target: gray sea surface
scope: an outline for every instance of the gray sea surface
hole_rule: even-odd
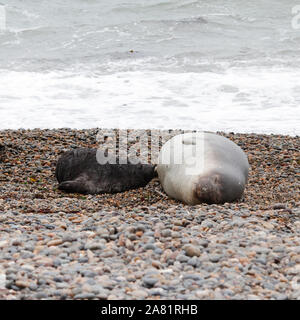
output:
[[[217,130],[240,132],[277,133],[295,135],[300,133],[300,30],[297,26],[297,1],[283,0],[248,1],[139,0],[115,1],[101,0],[50,0],[1,0],[0,9],[0,92],[0,128],[45,128],[66,127],[79,128],[102,127],[151,128],[171,128]]]

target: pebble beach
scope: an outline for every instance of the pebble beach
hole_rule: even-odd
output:
[[[246,152],[251,167],[244,197],[238,202],[219,205],[206,205],[189,206],[168,198],[156,177],[146,187],[122,193],[93,195],[68,194],[58,190],[55,172],[57,159],[63,152],[73,148],[84,147],[98,148],[99,129],[76,130],[72,129],[22,130],[0,130],[0,143],[3,147],[0,152],[0,299],[54,299],[213,299],[273,299],[277,300],[300,299],[300,156],[300,138],[296,136],[220,133],[235,142]],[[155,131],[160,136],[173,135],[172,131]]]

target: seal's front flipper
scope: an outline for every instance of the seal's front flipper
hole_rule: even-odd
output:
[[[68,192],[79,193],[90,193],[91,189],[90,191],[89,188],[87,188],[86,184],[82,183],[82,181],[76,180],[71,180],[62,182],[58,185],[58,189],[61,190]]]
[[[59,190],[61,190],[72,193],[84,193],[82,189],[82,184],[80,182],[73,180],[69,180],[71,181],[65,181],[60,183],[58,187]]]
[[[84,174],[83,174],[74,179],[75,180],[70,180],[64,181],[59,184],[58,189],[61,190],[72,193],[93,194],[97,193],[97,187],[94,182],[90,179],[90,177]]]

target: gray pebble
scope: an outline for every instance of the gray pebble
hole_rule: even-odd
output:
[[[102,244],[97,242],[91,242],[93,243],[88,243],[85,245],[85,249],[94,250],[102,250],[106,247]]]
[[[171,237],[172,233],[173,232],[169,229],[165,229],[161,231],[161,235],[164,237]]]
[[[144,250],[155,250],[157,248],[154,244],[150,243],[148,243],[144,246]]]
[[[151,288],[152,287],[158,282],[158,279],[152,277],[145,276],[142,280],[144,285],[147,287]]]
[[[210,261],[215,263],[219,262],[222,257],[221,255],[217,254],[211,254],[213,255],[209,255],[209,259]]]
[[[176,260],[182,263],[184,263],[190,260],[189,259],[186,255],[179,254],[176,258]]]
[[[163,252],[164,251],[160,248],[156,248],[154,251],[155,254],[161,255]]]
[[[74,296],[74,299],[92,299],[96,298],[96,295],[93,293],[80,293],[82,294],[78,294]]]
[[[187,265],[190,265],[194,267],[196,267],[200,265],[200,262],[198,258],[197,257],[193,257],[189,259],[187,263],[189,264]]]
[[[47,299],[48,298],[48,294],[44,292],[39,292],[35,294],[35,298],[40,299]]]

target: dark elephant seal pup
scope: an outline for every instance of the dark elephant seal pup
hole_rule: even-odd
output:
[[[56,177],[59,183],[59,189],[69,192],[73,192],[86,194],[115,193],[137,188],[145,186],[150,180],[156,176],[155,166],[148,164],[134,164],[130,163],[124,164],[113,164],[107,163],[103,164],[99,164],[96,158],[97,149],[79,148],[64,153],[58,160],[56,170]]]
[[[204,202],[210,204],[214,203],[218,204],[226,202],[231,202],[238,199],[242,196],[248,176],[249,164],[246,156],[242,149],[230,140],[224,137],[213,133],[205,132],[199,132],[195,133],[186,133],[175,136],[164,144],[160,152],[157,170],[160,181],[165,192],[171,197],[181,201],[187,204],[194,205]]]

